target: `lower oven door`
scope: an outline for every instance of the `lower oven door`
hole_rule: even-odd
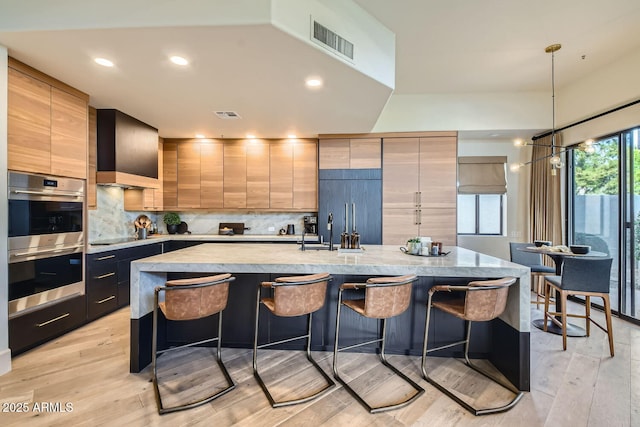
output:
[[[84,294],[83,267],[83,250],[76,248],[71,248],[65,250],[51,251],[49,256],[41,257],[34,259],[32,255],[21,261],[19,256],[12,256],[8,268],[9,318],[73,296]]]

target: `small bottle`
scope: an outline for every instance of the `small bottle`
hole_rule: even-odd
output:
[[[437,256],[439,255],[439,247],[435,244],[434,244],[431,249],[431,253],[432,255]]]

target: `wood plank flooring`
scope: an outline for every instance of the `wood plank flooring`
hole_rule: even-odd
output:
[[[561,337],[531,328],[531,391],[508,413],[475,417],[421,379],[418,357],[389,356],[389,360],[424,387],[426,392],[412,404],[399,410],[371,415],[339,385],[318,400],[290,407],[272,409],[252,375],[251,350],[223,348],[223,359],[237,386],[235,390],[209,404],[186,411],[161,416],[157,414],[149,368],[138,374],[129,374],[129,310],[123,309],[13,359],[13,370],[0,378],[0,412],[1,426],[326,426],[554,426],[589,427],[640,426],[640,327],[614,318],[615,358],[609,357],[606,334],[594,327],[590,338],[569,338],[568,351],[562,351]],[[192,399],[224,384],[210,349],[187,349],[162,356],[160,373],[166,404]],[[276,398],[290,398],[292,388],[305,393],[321,388],[325,382],[307,363],[303,352],[260,351],[259,367]],[[398,400],[412,391],[376,362],[376,355],[340,353],[340,371],[373,404]],[[429,366],[434,376],[450,385],[463,398],[482,405],[500,403],[511,398],[509,392],[492,385],[457,361],[430,357]],[[331,373],[331,353],[314,353],[315,358],[326,372]],[[23,404],[28,413],[16,413],[16,404]],[[532,307],[532,318],[542,317],[541,312]],[[583,309],[572,303],[571,309],[578,312]],[[300,372],[295,371],[300,366],[307,367]]]

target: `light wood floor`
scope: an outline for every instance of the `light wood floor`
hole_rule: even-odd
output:
[[[531,390],[513,410],[502,414],[474,417],[419,377],[419,358],[390,355],[390,360],[424,387],[426,393],[409,406],[398,410],[370,416],[340,385],[317,401],[291,407],[272,409],[252,375],[250,350],[223,349],[223,358],[237,385],[235,390],[211,403],[191,410],[158,416],[148,369],[139,374],[128,373],[129,319],[128,309],[123,309],[13,359],[13,371],[0,377],[0,410],[16,409],[8,404],[28,403],[29,413],[0,413],[0,426],[145,426],[149,425],[192,426],[359,426],[598,426],[640,426],[640,328],[614,318],[615,358],[609,358],[606,335],[594,327],[590,338],[570,338],[567,352],[561,350],[561,337],[531,329]],[[190,349],[177,356],[163,355],[164,392],[188,398],[219,384],[203,382],[203,378],[211,378],[207,349]],[[411,391],[375,365],[373,355],[340,354],[342,370],[372,402],[398,398]],[[305,362],[302,354],[297,352],[265,351],[260,353],[260,365],[278,397],[286,397],[286,390],[295,387],[306,392],[322,385],[308,369],[295,376],[293,367]],[[458,362],[438,358],[432,361],[434,375],[448,382],[466,398],[481,404],[510,397],[502,389],[489,386],[471,374],[457,374],[466,368]],[[61,405],[72,404],[72,412],[52,412],[42,410],[42,402]],[[316,358],[327,372],[331,372],[331,358],[329,353],[318,353]],[[541,317],[541,312],[532,307],[532,318]],[[199,373],[189,377],[183,374],[191,369]],[[36,402],[41,412],[34,412]]]

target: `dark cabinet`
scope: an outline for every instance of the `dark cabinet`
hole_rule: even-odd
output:
[[[349,220],[349,232],[351,232],[352,222],[352,204],[356,205],[356,222],[361,244],[382,244],[382,177],[380,169],[324,169],[319,171],[318,231],[328,243],[329,234],[327,228],[328,213],[333,213],[333,238],[334,244],[340,244],[340,234],[344,229],[344,222],[345,204],[348,204]]]
[[[87,297],[87,319],[93,320],[118,308],[128,305],[130,301],[130,263],[135,260],[162,253],[163,249],[163,243],[155,243],[146,245],[100,253],[87,255],[86,293]]]
[[[10,319],[8,328],[9,332],[9,346],[14,356],[46,341],[56,337],[85,323],[86,315],[85,296],[82,295],[65,300],[42,309],[21,315]]]
[[[87,316],[88,320],[93,320],[105,314],[114,310],[118,307],[117,276],[117,255],[115,251],[87,255],[86,284],[87,308]]]
[[[124,249],[117,251],[117,289],[118,307],[122,307],[128,305],[130,302],[130,270],[131,262],[138,259],[160,254],[163,252],[163,243],[156,243],[147,245]]]

